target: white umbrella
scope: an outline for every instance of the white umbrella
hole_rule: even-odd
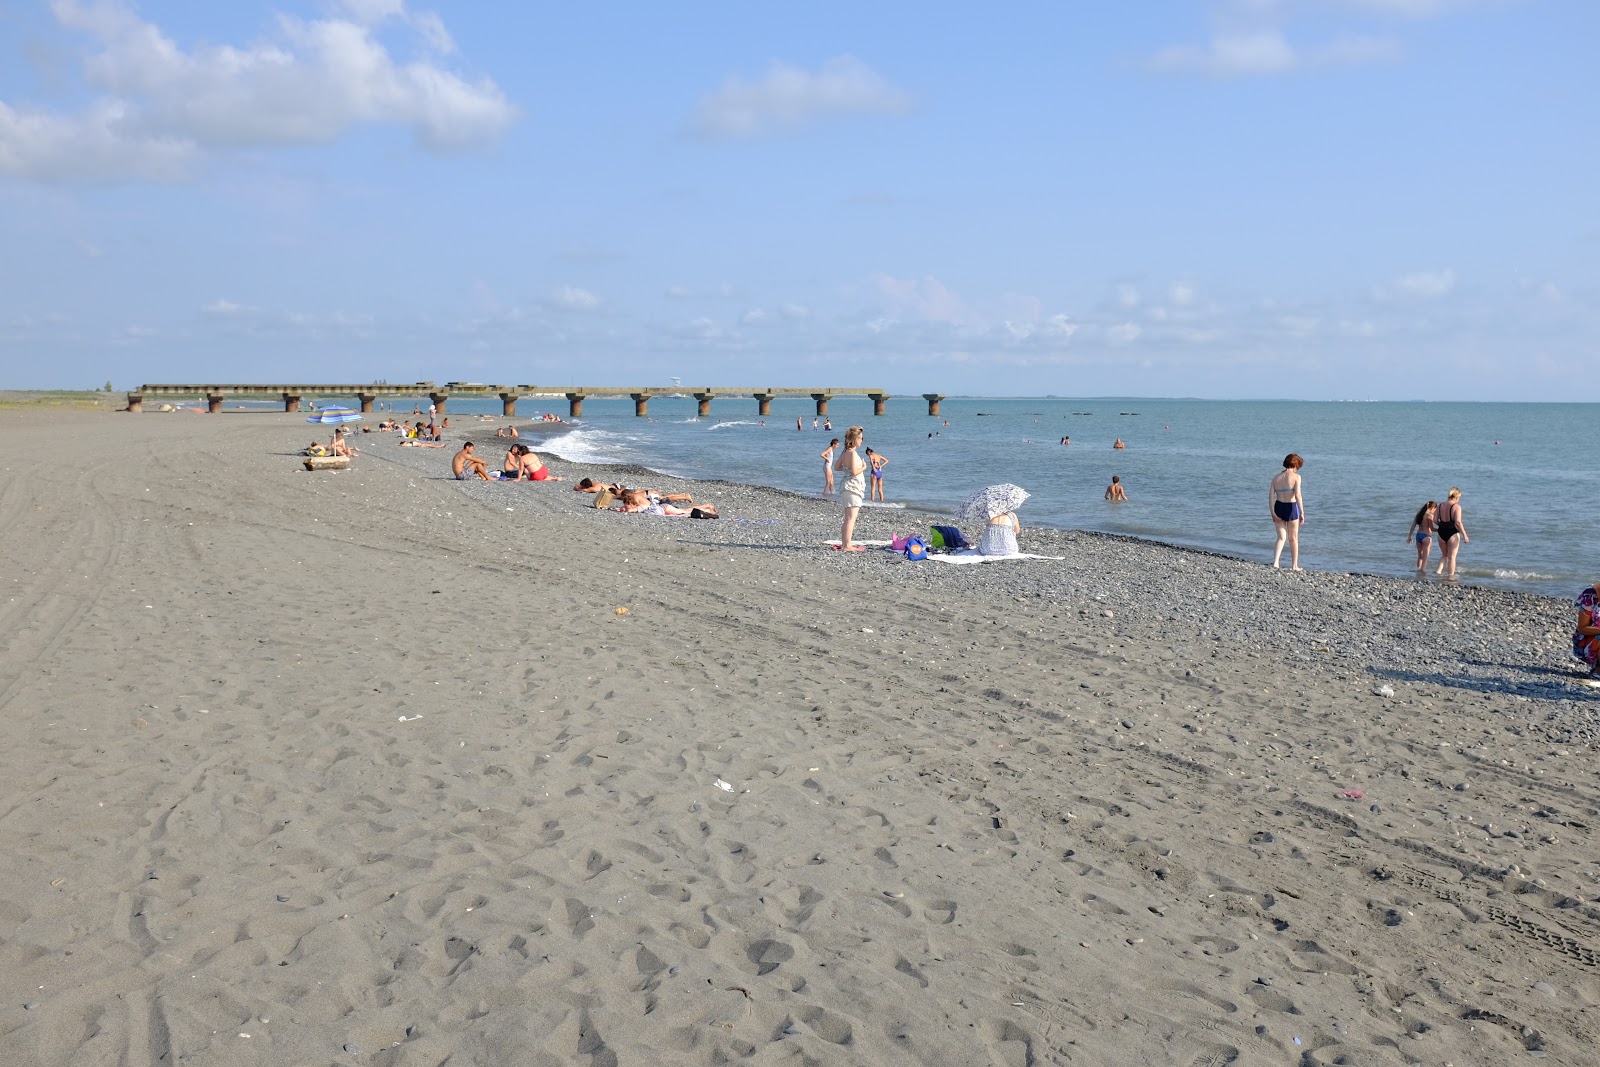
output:
[[[1031,496],[1027,491],[1011,483],[1003,483],[984,488],[967,499],[955,512],[956,517],[962,521],[985,522],[999,515],[1014,511]]]

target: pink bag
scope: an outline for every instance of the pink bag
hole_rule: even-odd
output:
[[[904,550],[908,539],[908,535],[895,534],[891,546],[892,550],[898,552]]]

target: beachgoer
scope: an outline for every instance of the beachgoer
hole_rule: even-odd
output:
[[[834,547],[847,552],[865,551],[863,546],[854,545],[852,540],[856,520],[866,492],[866,478],[867,464],[855,450],[861,445],[864,431],[861,426],[853,426],[846,430],[842,451],[834,463],[834,470],[846,473],[847,477],[842,489],[843,520],[839,545]]]
[[[888,461],[881,453],[876,453],[868,447],[865,451],[870,467],[871,489],[871,499],[881,502],[885,500],[883,489],[883,467],[887,465]]]
[[[797,417],[797,432],[803,432],[803,425],[801,417]]]
[[[1070,436],[1063,436],[1061,440],[1061,445],[1066,446],[1070,445]]]
[[[1110,484],[1106,490],[1104,496],[1105,500],[1116,502],[1120,501],[1125,502],[1128,498],[1124,488],[1120,482],[1119,476],[1113,475]]]
[[[1119,436],[1115,441],[1111,448],[1119,450],[1127,448],[1125,444]]]
[[[485,462],[474,454],[474,444],[469,441],[464,443],[462,448],[452,459],[452,470],[456,480],[467,480],[469,473],[474,474],[482,480],[490,480]]]
[[[1436,528],[1441,551],[1441,562],[1435,572],[1449,579],[1455,578],[1458,551],[1461,545],[1470,541],[1462,521],[1463,515],[1460,503],[1461,492],[1460,488],[1452,487],[1448,492],[1446,501],[1436,508]]]
[[[655,495],[644,489],[632,488],[622,492],[619,508],[613,509],[628,513],[642,513],[673,517],[688,516],[692,509],[677,507],[665,502],[659,498],[651,499]]]
[[[832,432],[831,419],[825,417],[822,429],[825,431]]]
[[[551,480],[556,481],[563,481],[562,477],[552,475],[547,467],[537,454],[533,453],[528,446],[520,444],[514,447],[521,450],[521,458],[520,465],[523,477],[528,480],[535,481]]]
[[[1437,503],[1429,499],[1416,514],[1407,535],[1408,541],[1415,541],[1417,556],[1417,570],[1419,574],[1425,569],[1431,549],[1433,534],[1436,523]]]
[[[1600,581],[1581,591],[1575,602],[1577,610],[1577,623],[1573,636],[1573,652],[1576,657],[1588,664],[1591,674],[1600,675]]]
[[[823,464],[825,479],[824,496],[832,494],[835,486],[832,464],[835,456],[835,452],[840,443],[838,438],[830,439],[829,445],[820,454]]]
[[[519,434],[515,426],[507,426],[497,429],[496,436],[502,438],[518,438]]]
[[[440,422],[439,427],[439,431],[441,435],[449,428],[449,417],[445,416]]]
[[[409,439],[403,439],[400,443],[400,447],[416,447],[442,449],[446,447],[443,443],[435,443]]]
[[[348,444],[343,427],[336,427],[328,449],[332,455],[350,458],[357,454],[359,450]]]
[[[980,538],[978,549],[980,554],[992,556],[1015,555],[1019,553],[1017,536],[1020,532],[1020,523],[1014,512],[1006,512],[989,519]]]
[[[1269,493],[1269,506],[1276,530],[1276,542],[1273,561],[1274,569],[1280,568],[1281,555],[1287,539],[1291,551],[1291,569],[1301,571],[1298,561],[1299,549],[1298,534],[1305,517],[1300,470],[1304,460],[1297,454],[1291,453],[1284,458],[1282,471],[1272,480]]]

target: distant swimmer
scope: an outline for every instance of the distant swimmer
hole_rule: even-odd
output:
[[[1110,484],[1107,488],[1104,495],[1104,500],[1115,502],[1126,502],[1128,498],[1124,488],[1120,482],[1119,476],[1113,475]]]
[[[1304,464],[1299,454],[1291,453],[1284,458],[1282,471],[1270,482],[1269,507],[1276,529],[1276,542],[1273,563],[1275,569],[1280,567],[1281,556],[1286,540],[1291,550],[1291,568],[1300,572],[1298,534],[1305,517],[1300,470]]]
[[[1060,442],[1062,446],[1070,446],[1070,436],[1063,436]]]
[[[1127,447],[1120,437],[1115,440],[1112,449],[1121,450]]]
[[[797,417],[797,425],[796,423],[797,432],[803,432],[803,422],[801,417]]]

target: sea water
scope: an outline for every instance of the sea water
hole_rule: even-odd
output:
[[[586,399],[582,421],[555,429],[542,447],[569,460],[637,464],[684,477],[733,480],[819,495],[824,484],[820,451],[851,424],[865,427],[864,444],[887,457],[885,488],[890,503],[947,512],[983,485],[1013,481],[1033,494],[1019,514],[1025,524],[1128,535],[1269,562],[1274,536],[1267,486],[1289,451],[1302,455],[1307,520],[1300,534],[1305,568],[1403,576],[1415,574],[1415,547],[1405,536],[1418,507],[1458,486],[1470,542],[1461,547],[1457,574],[1469,581],[1570,597],[1600,576],[1600,555],[1585,515],[1600,491],[1600,465],[1593,449],[1600,404],[1549,404],[1225,401],[1131,398],[949,398],[933,418],[921,396],[893,397],[884,417],[874,417],[865,397],[836,397],[830,403],[833,432],[813,428],[814,405],[807,397],[778,398],[763,418],[751,396],[717,398],[702,418],[693,398],[652,397],[647,418],[636,417],[631,399]],[[910,527],[890,511],[863,515],[868,536]],[[451,399],[451,414],[499,413],[498,400]],[[1130,500],[1116,505],[1102,499],[1112,474],[1120,476]],[[565,401],[522,399],[522,411],[566,411]],[[1435,541],[1428,574],[1439,560]]]

